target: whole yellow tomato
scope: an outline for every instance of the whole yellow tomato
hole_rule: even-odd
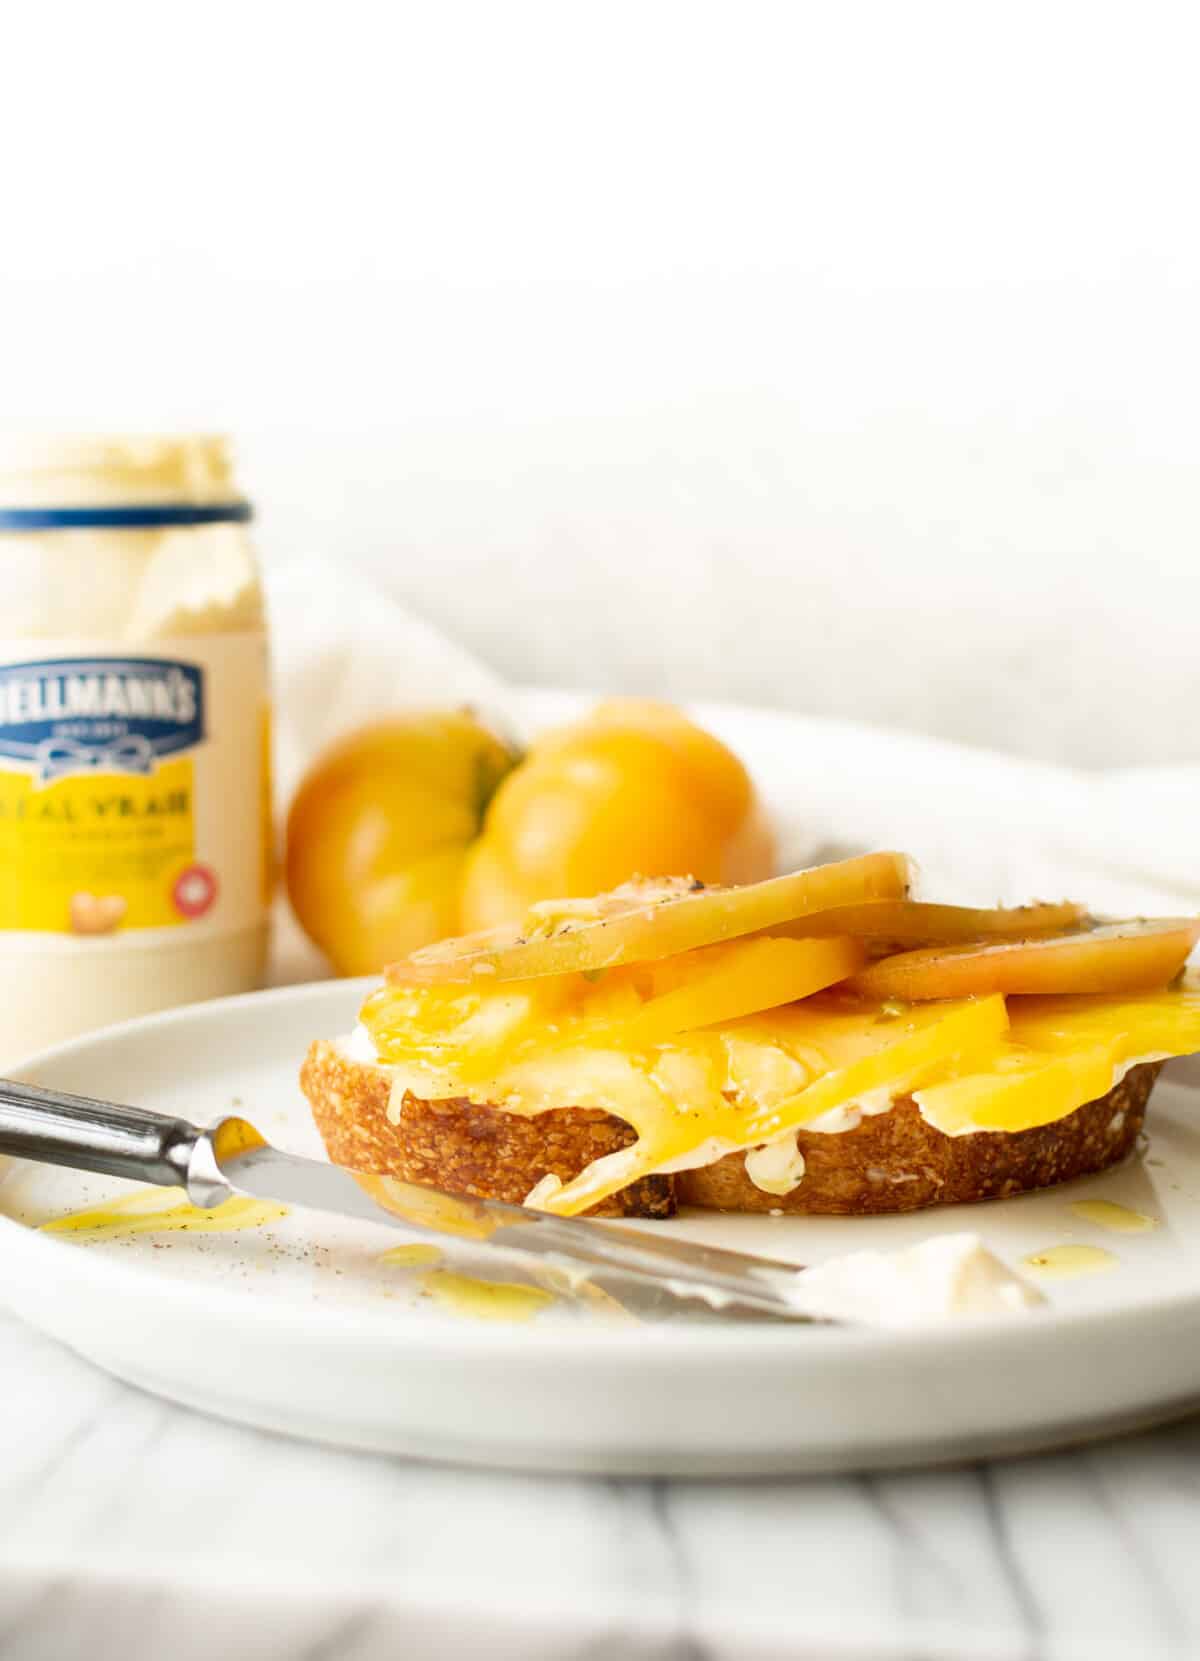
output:
[[[399,715],[353,731],[324,752],[305,776],[292,802],[287,823],[286,878],[289,898],[303,928],[343,975],[372,973],[391,960],[458,930],[461,886],[468,848],[480,831],[484,810],[499,782],[516,761],[516,753],[465,710]]]
[[[710,883],[742,883],[770,876],[774,865],[774,839],[746,769],[726,746],[669,705],[644,700],[616,699],[600,704],[587,718],[542,737],[519,767],[504,779],[487,809],[482,835],[467,857],[461,911],[462,927],[468,931],[519,918],[531,903],[544,898],[589,896],[616,886],[637,874],[649,877],[690,874]]]
[[[286,869],[288,892],[298,920],[342,974],[369,973],[435,939],[520,917],[532,902],[550,898],[587,896],[616,886],[630,877],[692,874],[707,882],[748,882],[772,874],[774,849],[771,832],[744,767],[722,743],[666,704],[613,699],[583,720],[541,737],[523,760],[467,712],[399,716],[351,733],[319,757],[297,791],[288,819]]]

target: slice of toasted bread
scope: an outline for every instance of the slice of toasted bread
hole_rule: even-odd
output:
[[[542,1177],[551,1174],[567,1183],[594,1160],[628,1146],[635,1138],[631,1125],[599,1109],[566,1108],[527,1118],[457,1099],[429,1102],[406,1096],[398,1124],[389,1119],[390,1080],[384,1068],[352,1059],[334,1043],[319,1040],[310,1046],[299,1079],[331,1160],[351,1168],[396,1176],[457,1192],[520,1204]],[[601,1216],[670,1217],[676,1209],[671,1177],[651,1176],[638,1180],[594,1209]]]
[[[785,1196],[765,1192],[750,1180],[740,1151],[694,1170],[641,1179],[595,1209],[599,1215],[667,1217],[681,1204],[733,1212],[871,1215],[1004,1197],[1101,1171],[1121,1162],[1134,1147],[1161,1063],[1135,1065],[1111,1091],[1059,1121],[1028,1131],[947,1136],[926,1123],[911,1097],[900,1098],[887,1113],[866,1117],[855,1129],[837,1133],[800,1131],[797,1140],[807,1168],[798,1186]],[[390,1084],[386,1068],[355,1060],[335,1043],[321,1040],[311,1045],[301,1071],[301,1084],[330,1157],[341,1165],[518,1204],[549,1173],[567,1182],[593,1160],[630,1144],[635,1134],[627,1123],[598,1109],[562,1108],[528,1118],[458,1099],[430,1102],[406,1096],[398,1124],[388,1118]]]

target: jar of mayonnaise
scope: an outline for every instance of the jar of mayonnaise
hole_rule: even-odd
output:
[[[44,440],[0,444],[0,904],[0,1064],[7,1065],[46,1044],[139,1013],[259,986],[264,970],[271,867],[267,645],[262,591],[247,528],[251,509],[236,489],[226,442],[213,437]]]

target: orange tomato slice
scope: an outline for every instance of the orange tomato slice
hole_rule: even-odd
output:
[[[1200,935],[1200,919],[1160,919],[1111,924],[1076,934],[920,950],[885,958],[865,968],[850,981],[850,988],[864,996],[908,1001],[1002,994],[1089,994],[1150,991],[1165,986],[1179,971]]]
[[[870,900],[904,898],[909,884],[910,862],[903,854],[883,852],[822,866],[742,887],[705,889],[684,878],[655,882],[635,882],[594,899],[547,902],[532,907],[523,924],[503,927],[425,948],[386,969],[388,981],[398,984],[520,979],[598,970],[624,964],[656,960],[771,928],[837,906],[857,905]]]
[[[865,961],[862,944],[847,939],[794,940],[765,937],[713,949],[718,955],[711,965],[700,962],[689,979],[646,1002],[638,1012],[625,1021],[590,1030],[578,1036],[590,1044],[619,1043],[623,1048],[640,1049],[663,1042],[676,1034],[728,1022],[797,1001],[847,978]]]
[[[1032,936],[1064,932],[1087,921],[1086,907],[1073,902],[1037,903],[1016,907],[980,909],[903,900],[878,900],[854,906],[838,907],[773,931],[814,936],[839,935],[883,942],[898,949]]]

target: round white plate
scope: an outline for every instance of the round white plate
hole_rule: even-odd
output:
[[[1200,1400],[1200,1096],[1180,1063],[1155,1091],[1149,1155],[1120,1171],[1036,1196],[910,1217],[859,1219],[723,1218],[700,1213],[654,1228],[810,1263],[864,1245],[892,1248],[936,1232],[974,1228],[1007,1262],[1063,1241],[1101,1245],[1118,1257],[1110,1272],[1045,1285],[1052,1305],[1029,1316],[980,1319],[907,1333],[766,1323],[634,1322],[559,1299],[527,1322],[483,1321],[443,1307],[426,1292],[428,1268],[379,1262],[398,1237],[391,1229],[296,1212],[272,1227],[236,1233],[139,1235],[87,1244],[31,1226],[123,1191],[127,1185],[10,1161],[0,1185],[1,1294],[16,1312],[124,1379],[199,1409],[299,1436],[424,1457],[568,1471],[707,1474],[832,1470],[992,1455],[1061,1443],[1174,1415]],[[44,1084],[205,1118],[239,1110],[286,1148],[318,1151],[295,1075],[309,1039],[349,1029],[365,983],[342,983],[283,989],[153,1016],[49,1051],[23,1071]],[[1071,1202],[1101,1196],[1161,1220],[1152,1232],[1115,1236],[1079,1220]]]

